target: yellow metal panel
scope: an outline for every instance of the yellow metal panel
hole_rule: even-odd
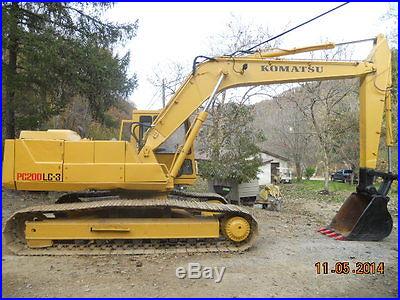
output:
[[[383,115],[385,106],[385,98],[388,91],[388,87],[391,87],[391,53],[386,41],[382,36],[378,36],[378,39],[372,55],[373,62],[376,69],[376,73],[362,76],[360,82],[360,117],[359,121],[360,133],[360,167],[375,169],[377,163]]]
[[[124,163],[125,159],[125,141],[94,141],[95,157],[95,163]]]
[[[28,247],[33,248],[44,248],[52,246],[53,244],[52,240],[48,240],[42,239],[44,240],[36,239],[28,239],[30,240],[26,240]]]
[[[57,182],[62,181],[62,170],[63,148],[63,141],[39,140],[15,140],[15,178],[17,183],[16,185],[18,189],[18,182],[29,182],[33,184],[44,182]]]
[[[193,174],[190,175],[184,174],[174,179],[174,184],[191,185],[194,183],[197,178],[197,176],[195,170],[194,170]],[[165,164],[168,169],[171,169],[171,165],[173,161],[174,155],[175,154],[168,154],[162,153],[164,154],[158,154],[157,152],[156,157],[157,161],[162,164]],[[194,154],[193,147],[190,151],[190,154],[187,154],[186,159],[191,159],[193,163],[193,167],[195,167]]]
[[[6,188],[11,189],[15,189],[14,165],[14,153],[15,149],[14,144],[14,140],[7,139],[6,141],[5,139],[4,152],[3,166],[2,175],[2,185]]]
[[[72,141],[74,142],[66,141],[64,147],[64,162],[67,163],[93,163],[94,161],[94,142],[90,141]]]
[[[84,183],[91,182],[95,183],[110,182],[124,182],[124,164],[64,164],[64,182],[71,182]]]
[[[75,132],[71,130],[59,129],[49,129],[51,130],[43,131],[21,131],[20,135],[20,139],[28,139],[49,140],[57,140],[76,141],[81,140],[81,137]]]
[[[61,163],[63,160],[63,146],[64,142],[60,140],[15,140],[16,146],[16,152],[17,164],[19,161],[20,155],[29,160],[36,162],[57,163]]]
[[[27,221],[25,233],[27,240],[66,240],[89,239],[150,239],[173,238],[215,238],[219,237],[219,220],[214,217],[202,218],[142,218],[128,219],[116,218],[98,219],[54,220],[49,219],[42,221]]]
[[[325,43],[327,44],[323,44],[311,46],[297,48],[273,51],[269,52],[264,52],[262,53],[258,52],[252,55],[246,56],[248,57],[261,58],[270,58],[284,56],[301,53],[321,50],[328,49],[333,49],[335,48],[335,44],[331,43]]]
[[[138,163],[128,164],[128,162],[125,166],[125,181],[128,182],[167,182],[166,172],[167,172],[165,165],[161,165],[156,163]]]
[[[172,189],[167,187],[167,182],[99,182],[77,182],[65,181],[61,182],[55,181],[17,181],[16,184],[17,190],[44,191],[83,191],[92,189],[97,190],[124,189],[134,190],[159,191],[166,191]]]
[[[138,158],[136,144],[126,142],[125,149],[125,162],[128,163],[136,163],[138,162]]]

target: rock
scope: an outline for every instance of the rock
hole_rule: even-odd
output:
[[[136,263],[136,267],[142,267],[143,266],[142,262],[138,261]]]
[[[27,288],[31,289],[32,288],[32,284],[27,284],[26,287]]]
[[[86,291],[84,292],[90,292],[92,290],[88,288],[84,290]]]

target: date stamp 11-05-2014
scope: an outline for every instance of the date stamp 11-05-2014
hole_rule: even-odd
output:
[[[318,262],[314,263],[316,275],[337,274],[350,274],[365,275],[384,274],[385,270],[385,266],[384,262],[354,262],[342,261],[338,261],[332,264],[325,262]]]

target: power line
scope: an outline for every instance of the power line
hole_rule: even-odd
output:
[[[156,96],[158,96],[158,95],[160,91],[160,87],[158,87],[158,88],[153,95],[150,101],[149,102],[149,103],[146,107],[147,111],[148,109],[152,109],[151,108],[155,103],[157,99]]]
[[[274,40],[292,31],[309,23],[317,19],[334,11],[350,3],[351,2],[346,2],[325,12],[313,18],[308,20],[277,35],[252,47],[246,50],[240,50],[236,51],[228,56],[232,56],[238,53],[251,53],[251,51],[260,46],[264,44]]]

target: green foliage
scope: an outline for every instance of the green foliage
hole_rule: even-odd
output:
[[[283,185],[283,194],[289,197],[308,198],[312,198],[317,197],[322,200],[325,199],[334,202],[343,203],[352,192],[355,192],[356,188],[355,184],[352,185],[347,183],[336,182],[330,181],[329,186],[330,193],[326,195],[320,194],[320,191],[324,189],[324,180],[311,180],[309,181],[303,181],[299,183],[295,183],[288,185]],[[392,187],[389,193],[389,197],[392,199],[397,199],[398,197],[397,185],[394,187]],[[377,182],[373,185],[378,189],[380,184]]]
[[[118,129],[114,128],[103,125],[96,122],[93,122],[89,124],[89,126],[87,134],[88,137],[94,140],[107,140],[116,139],[118,135]]]
[[[315,172],[315,168],[310,166],[306,168],[304,174],[304,175],[308,181],[312,176],[313,176]]]
[[[297,184],[297,187],[305,191],[309,191],[320,192],[324,187],[324,181],[322,180],[310,180],[308,181],[303,181],[299,184]],[[355,191],[355,185],[351,185],[351,184],[334,181],[330,181],[329,183],[330,191],[334,192],[343,191],[350,192]]]
[[[201,140],[205,142],[205,152],[208,159],[199,163],[199,171],[202,177],[209,179],[231,181],[239,183],[246,182],[256,178],[258,173],[259,167],[263,164],[259,155],[260,150],[257,144],[264,139],[262,133],[254,129],[252,124],[253,120],[251,107],[243,104],[231,103],[218,105],[213,109],[212,116],[212,125],[206,127],[201,133]]]
[[[322,202],[323,201],[329,201],[339,203],[343,203],[351,193],[355,191],[355,185],[351,185],[347,183],[333,182],[329,182],[329,186],[330,194],[320,194],[321,190],[324,190],[324,181],[320,180],[306,180],[298,183],[294,183],[289,185],[284,185],[282,188],[282,192],[286,197],[296,199],[317,199]]]
[[[7,125],[12,127],[14,121],[14,132],[23,129],[38,129],[53,116],[62,113],[74,97],[78,96],[85,100],[90,109],[91,116],[100,123],[107,122],[105,112],[119,100],[127,97],[136,86],[136,75],[128,77],[129,53],[120,57],[113,54],[112,49],[116,44],[134,37],[137,29],[137,21],[130,24],[118,24],[100,21],[102,13],[111,7],[111,3],[68,2],[48,3],[27,3],[2,3],[3,24],[2,28],[3,56],[3,87],[6,91]]]

